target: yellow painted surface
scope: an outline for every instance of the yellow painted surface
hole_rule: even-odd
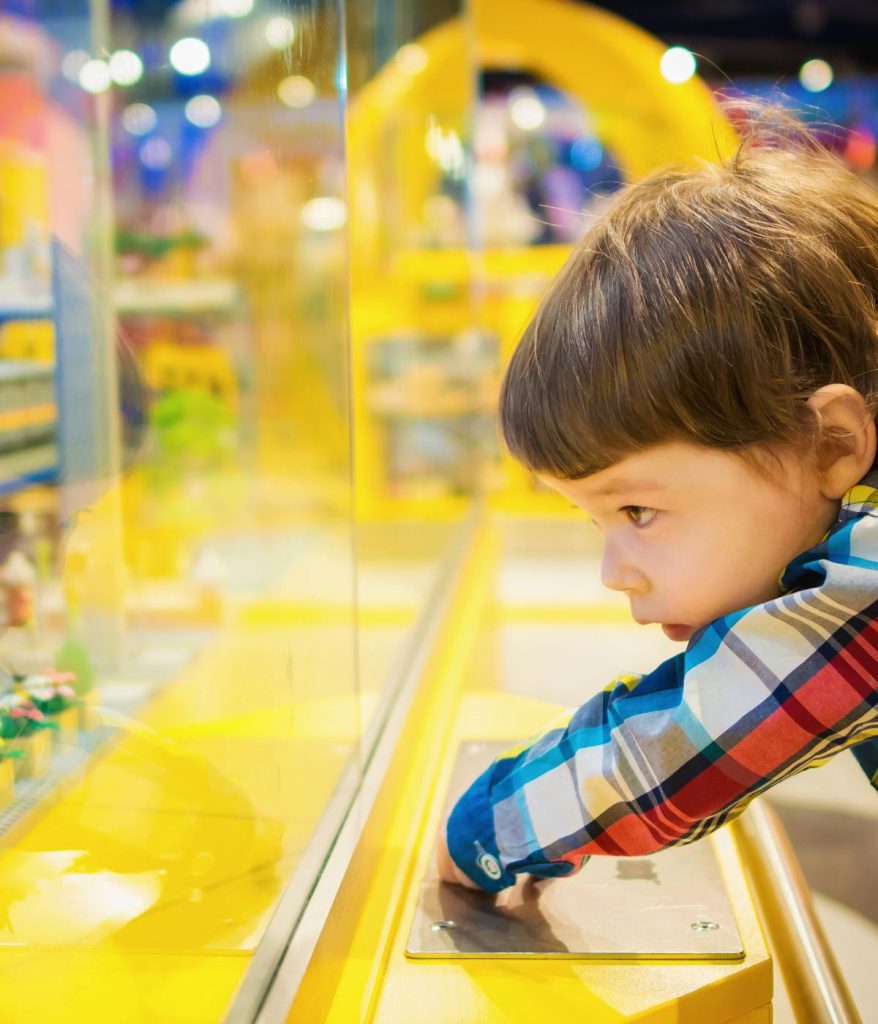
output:
[[[41,950],[4,950],[0,960],[0,984],[4,992],[3,1024],[40,1024],[58,1021],[110,1024],[188,1024],[191,1020],[219,1021],[247,965],[246,957],[132,953],[108,945],[80,952],[51,946]]]
[[[325,807],[378,695],[358,699],[330,682],[345,656],[338,625],[239,629],[206,652],[136,722],[103,708],[103,720],[117,727],[116,742],[37,817],[29,819],[0,854],[0,976],[16,997],[5,1002],[3,1024],[56,1020],[94,1024],[124,1021],[199,1023],[221,1020],[281,893]],[[310,647],[316,679],[291,696],[285,668],[291,646],[303,656]]]

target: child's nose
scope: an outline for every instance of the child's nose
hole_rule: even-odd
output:
[[[611,590],[623,592],[643,592],[645,588],[645,579],[636,567],[626,558],[622,550],[608,540],[605,544],[601,566],[601,580],[604,586]]]

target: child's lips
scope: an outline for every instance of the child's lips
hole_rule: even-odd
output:
[[[633,617],[636,622],[641,625],[646,625],[655,624],[659,625],[668,638],[675,641],[687,641],[695,633],[695,628],[689,625],[677,623],[667,623],[652,619],[645,618],[634,615]]]

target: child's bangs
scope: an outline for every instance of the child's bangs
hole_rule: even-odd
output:
[[[666,438],[671,432],[670,424],[660,423],[645,403],[647,397],[632,394],[631,381],[623,388],[617,366],[593,364],[588,352],[579,351],[580,360],[571,357],[571,349],[564,345],[541,346],[539,351],[527,334],[540,328],[534,324],[529,329],[515,353],[504,378],[500,401],[500,424],[502,436],[513,457],[533,472],[546,474],[559,479],[579,479],[606,468],[628,455]],[[560,362],[562,352],[565,365],[550,365]]]

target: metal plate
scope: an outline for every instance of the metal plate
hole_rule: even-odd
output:
[[[423,882],[406,951],[411,957],[566,957],[612,959],[678,959],[741,960],[745,954],[711,840],[704,841],[670,849],[645,858],[593,857],[575,877],[536,883],[528,876],[496,896],[438,881],[432,859]],[[463,743],[456,761],[441,823],[459,796],[493,759],[514,743]]]

